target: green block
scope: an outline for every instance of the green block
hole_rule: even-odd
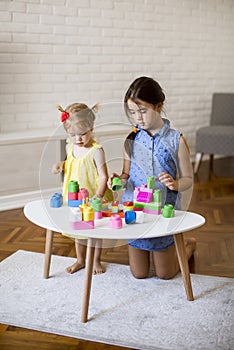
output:
[[[153,210],[157,210],[157,211],[161,209],[161,205],[158,205],[158,203],[154,203],[152,202],[150,203],[145,203],[145,209]]]
[[[160,202],[161,204],[162,199],[162,195],[160,190],[158,189],[156,189],[153,193],[153,202]]]
[[[98,212],[102,211],[102,202],[101,198],[93,198],[91,204],[92,209],[93,207],[94,212]]]
[[[155,187],[155,180],[154,176],[148,176],[147,181],[147,188],[150,189],[154,189]]]
[[[137,208],[143,209],[145,207],[145,203],[135,201],[134,203],[134,207]]]
[[[72,193],[77,192],[79,191],[79,185],[77,181],[73,180],[69,182],[68,187],[68,192],[74,192]]]
[[[173,205],[169,204],[166,204],[162,210],[162,216],[165,218],[170,218],[174,217],[174,209]]]

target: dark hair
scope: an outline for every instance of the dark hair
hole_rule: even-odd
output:
[[[130,86],[125,95],[124,102],[124,106],[127,117],[129,113],[127,102],[130,99],[134,102],[138,103],[139,100],[149,103],[155,106],[159,103],[163,103],[165,99],[165,96],[163,91],[161,87],[154,79],[147,77],[143,76],[136,79]]]
[[[133,102],[138,103],[140,99],[145,102],[149,103],[155,106],[159,103],[163,103],[165,99],[165,95],[160,85],[153,79],[149,77],[142,76],[134,80],[128,89],[125,95],[124,101],[124,105],[125,113],[129,119],[129,111],[127,102],[130,98]],[[129,134],[125,140],[124,147],[129,157],[131,157],[133,145],[134,140],[136,136],[135,130]]]

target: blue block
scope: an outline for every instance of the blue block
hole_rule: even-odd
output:
[[[57,208],[61,207],[63,203],[63,198],[61,193],[56,193],[51,197],[50,202],[50,207]]]
[[[79,207],[77,206],[82,205],[82,201],[80,200],[68,200],[68,206],[71,207]]]
[[[125,220],[126,224],[132,224],[136,222],[136,212],[134,211],[125,211],[124,216],[125,216]]]

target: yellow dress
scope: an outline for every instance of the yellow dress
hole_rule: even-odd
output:
[[[94,141],[92,146],[86,154],[81,158],[75,158],[73,155],[73,144],[70,144],[68,149],[67,158],[65,162],[64,171],[63,194],[63,198],[66,203],[68,200],[68,185],[71,180],[74,180],[78,182],[80,188],[86,188],[89,192],[89,198],[92,198],[95,194],[98,187],[98,174],[97,169],[95,165],[94,158],[94,154],[97,149],[103,147]],[[113,196],[111,190],[107,189],[105,193],[103,198],[109,201],[113,201]],[[64,233],[62,234],[71,238],[80,239],[88,239],[81,236],[75,236],[71,234]]]
[[[97,169],[95,165],[94,158],[94,154],[96,150],[102,147],[102,146],[94,141],[92,146],[85,155],[81,158],[75,158],[73,154],[73,149],[74,145],[70,144],[68,151],[67,158],[65,162],[64,171],[63,196],[65,203],[68,199],[68,185],[71,180],[74,180],[78,182],[80,188],[86,188],[89,192],[89,198],[92,198],[95,194],[97,190],[98,186],[98,174]],[[104,195],[104,199],[111,201],[113,200],[112,192],[108,188]]]

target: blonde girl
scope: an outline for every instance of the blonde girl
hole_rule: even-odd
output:
[[[80,188],[87,188],[90,198],[97,197],[111,200],[111,193],[106,186],[108,176],[104,150],[101,145],[95,141],[93,133],[95,117],[97,106],[90,108],[85,104],[81,103],[73,103],[64,110],[61,106],[57,106],[58,110],[61,111],[61,121],[68,136],[66,148],[67,157],[66,160],[53,165],[52,171],[55,175],[64,171],[63,194],[64,201],[67,201],[68,191],[68,185],[71,180],[77,180]],[[85,267],[86,247],[85,240],[81,238],[75,240],[77,259],[75,263],[67,267],[66,271],[71,274]],[[94,263],[93,274],[99,274],[105,272],[100,262],[101,252],[101,241],[99,241],[95,248]]]

